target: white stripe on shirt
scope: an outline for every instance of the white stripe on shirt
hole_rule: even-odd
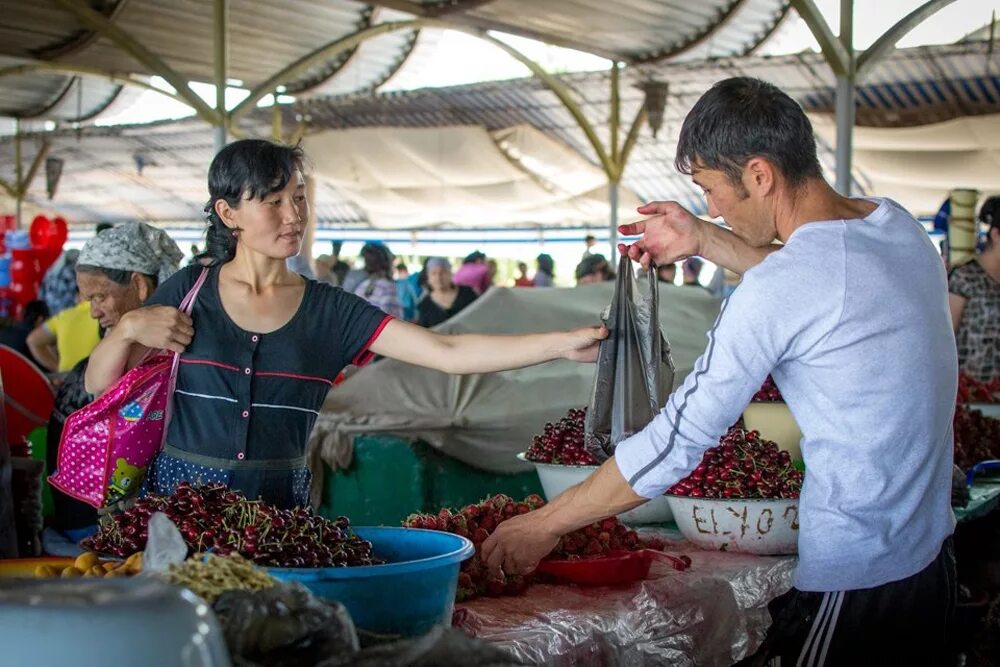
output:
[[[295,406],[282,405],[274,404],[252,403],[250,407],[259,407],[291,410],[311,413],[319,415],[319,412],[314,410]]]
[[[189,396],[202,398],[214,400],[220,400],[235,403],[237,403],[237,400],[233,398],[221,396],[209,395],[199,393],[189,392],[177,389],[174,389],[175,393],[181,394]]]

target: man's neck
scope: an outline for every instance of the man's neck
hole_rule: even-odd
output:
[[[784,190],[778,198],[775,210],[775,224],[779,239],[784,243],[800,227],[808,223],[862,218],[874,211],[877,205],[870,201],[845,197],[839,194],[822,179],[809,179],[797,188]]]

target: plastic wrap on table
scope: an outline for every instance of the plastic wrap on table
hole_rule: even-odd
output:
[[[514,658],[506,651],[481,640],[475,639],[458,630],[436,626],[422,637],[369,647],[359,653],[322,662],[316,667],[407,667],[516,667],[526,664]]]
[[[490,641],[524,662],[561,666],[619,665],[728,666],[757,650],[771,622],[766,604],[790,588],[795,557],[765,557],[698,550],[684,542],[668,542],[667,552],[691,556],[692,568],[679,573],[663,562],[654,562],[649,579],[623,587],[580,588],[563,585],[534,585],[524,596],[479,599],[457,605],[453,624],[471,635]]]
[[[358,651],[359,644],[353,621],[341,603],[317,599],[298,582],[279,584],[271,588],[255,591],[236,590],[224,592],[213,604],[213,609],[223,629],[234,665],[241,667],[299,667],[303,665],[316,665],[333,657],[352,655]]]

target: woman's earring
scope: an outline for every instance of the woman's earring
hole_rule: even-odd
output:
[[[232,237],[235,239],[237,239],[239,235],[238,232],[238,230],[234,229],[231,232]]]

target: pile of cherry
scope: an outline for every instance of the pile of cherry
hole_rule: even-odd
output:
[[[972,403],[995,403],[1000,402],[1000,375],[988,382],[980,381],[960,371],[958,382],[957,402],[961,404]]]
[[[1000,420],[984,415],[981,411],[970,409],[963,405],[957,405],[954,417],[954,464],[966,471],[981,461],[1000,459]]]
[[[757,402],[783,402],[784,400],[771,375],[768,375],[758,392],[753,396],[752,401]]]
[[[220,484],[196,486],[183,481],[170,496],[152,494],[140,499],[130,508],[105,519],[97,533],[82,543],[83,548],[97,552],[122,557],[144,550],[146,544],[149,518],[155,512],[164,512],[178,528],[191,553],[210,552],[223,556],[237,553],[260,565],[298,568],[337,567],[379,564],[383,562],[372,555],[372,545],[354,534],[346,517],[329,520],[303,508],[283,510],[259,501],[252,501]]]
[[[587,408],[570,409],[567,415],[555,423],[546,423],[543,434],[534,436],[532,444],[525,454],[527,459],[534,462],[567,465],[597,465],[597,460],[584,447],[584,427]]]
[[[507,495],[499,494],[456,511],[442,509],[436,514],[412,514],[403,522],[406,527],[445,531],[471,539],[475,547],[475,555],[461,565],[456,600],[462,601],[481,596],[494,596],[517,595],[523,593],[533,581],[531,575],[491,575],[480,554],[483,543],[501,522],[541,507],[546,501],[534,493],[518,503]],[[641,539],[637,533],[623,525],[615,518],[608,518],[563,536],[546,559],[567,560],[601,557],[616,551],[650,548],[662,550],[665,544],[657,538]]]
[[[667,494],[693,497],[749,499],[772,498],[798,498],[801,489],[804,473],[794,468],[788,451],[780,451],[776,443],[761,438],[757,431],[748,431],[739,426],[734,426],[720,439],[720,444],[708,450],[702,460],[690,475],[668,489]]]

